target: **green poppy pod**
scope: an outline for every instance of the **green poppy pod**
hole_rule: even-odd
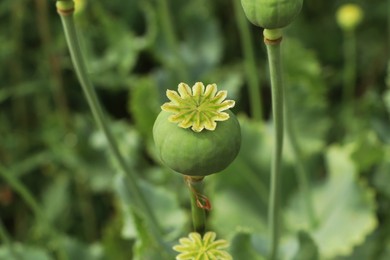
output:
[[[158,116],[154,124],[153,131],[153,136],[158,155],[163,163],[173,170],[182,174],[192,176],[206,176],[223,170],[235,159],[240,149],[241,141],[241,132],[239,123],[236,117],[228,108],[234,106],[234,101],[228,100],[222,101],[226,96],[226,92],[221,91],[217,93],[215,84],[207,86],[206,92],[202,83],[196,83],[192,91],[186,84],[182,83],[178,86],[180,95],[174,91],[168,91],[167,96],[171,99],[171,103],[165,103],[162,107],[163,109]],[[218,126],[215,121],[219,121]]]
[[[230,111],[226,112],[231,116],[228,120],[219,123],[214,131],[205,130],[201,132],[196,132],[190,129],[186,129],[179,127],[174,123],[170,122],[168,119],[171,113],[165,111],[161,111],[155,122],[153,130],[153,136],[158,153],[163,163],[173,170],[182,174],[192,176],[204,176],[219,172],[226,168],[236,157],[239,151],[241,142],[241,134],[239,124],[234,114]]]
[[[302,7],[303,0],[240,0],[245,13],[249,21],[253,23],[254,25],[262,27],[266,29],[276,29],[285,27],[291,23],[299,13]]]

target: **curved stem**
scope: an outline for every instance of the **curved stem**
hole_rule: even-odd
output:
[[[9,172],[6,168],[0,165],[0,175],[21,197],[28,206],[33,212],[37,219],[41,219],[44,218],[44,214],[37,201],[25,185],[21,182],[19,180],[15,175],[13,172]]]
[[[205,232],[206,224],[206,214],[205,210],[207,209],[207,204],[205,208],[204,206],[199,204],[201,203],[199,196],[202,196],[201,200],[202,199],[207,199],[202,195],[203,193],[203,178],[196,178],[189,176],[185,176],[185,180],[187,185],[189,189],[191,200],[191,208],[193,224],[194,231],[200,233],[202,236]]]
[[[137,177],[134,172],[130,168],[120,153],[116,142],[106,120],[105,116],[101,107],[94,89],[88,76],[86,67],[79,44],[76,30],[73,18],[73,1],[57,1],[57,10],[60,15],[73,64],[78,78],[95,120],[99,127],[107,138],[109,148],[113,154],[120,168],[129,180],[129,184],[134,201],[136,205],[144,214],[147,219],[151,231],[159,244],[163,246],[163,241],[160,227],[149,205],[137,183]]]
[[[239,1],[233,0],[235,12],[236,21],[238,25],[240,36],[241,43],[244,56],[244,63],[246,75],[248,81],[249,91],[249,95],[251,108],[251,112],[254,120],[258,121],[262,121],[262,109],[261,86],[259,82],[258,73],[255,60],[254,47],[253,49],[252,39],[249,28],[249,25]]]
[[[264,39],[267,49],[271,83],[272,97],[272,107],[274,126],[274,147],[271,168],[271,179],[269,205],[269,221],[271,241],[271,250],[270,259],[272,260],[277,259],[277,254],[279,243],[280,217],[280,198],[281,166],[283,143],[284,125],[283,121],[284,113],[284,94],[282,78],[282,69],[281,58],[280,43],[282,39],[280,31],[270,30],[264,29]],[[277,37],[271,39],[266,36],[273,35],[277,35]]]

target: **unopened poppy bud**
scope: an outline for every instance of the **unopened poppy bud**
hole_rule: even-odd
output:
[[[363,12],[359,5],[353,4],[345,4],[340,7],[337,11],[336,17],[338,25],[343,29],[346,30],[352,30],[356,28],[361,22],[363,18]]]

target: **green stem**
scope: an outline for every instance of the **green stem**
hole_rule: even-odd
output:
[[[25,186],[22,182],[20,182],[18,178],[17,179],[13,173],[14,172],[9,172],[5,167],[1,166],[0,167],[0,176],[18,193],[34,213],[38,220],[39,219],[43,218],[44,215],[38,203],[35,199],[34,197]]]
[[[20,178],[21,177],[30,172],[31,172],[48,161],[57,160],[50,149],[40,152],[35,152],[33,155],[29,154],[26,159],[20,158],[18,162],[16,162],[8,167],[12,173],[14,177]]]
[[[355,34],[353,30],[344,30],[344,63],[345,61],[343,76],[343,83],[344,87],[343,89],[344,93],[343,94],[344,102],[347,104],[353,102],[354,91],[356,82],[356,43]]]
[[[172,15],[170,13],[168,4],[166,0],[158,0],[158,8],[162,29],[163,34],[166,38],[168,46],[170,50],[173,54],[175,58],[173,62],[168,64],[174,68],[178,76],[179,76],[180,80],[184,82],[188,80],[189,77],[186,69],[182,59],[179,52],[180,48],[174,29],[173,23],[171,19]]]
[[[202,236],[205,232],[206,224],[206,213],[204,208],[203,207],[199,207],[198,203],[200,202],[199,200],[199,196],[203,196],[203,178],[200,179],[194,178],[190,176],[185,176],[185,180],[188,186],[190,194],[191,202],[191,208],[193,224],[194,231],[200,233]]]
[[[286,132],[288,136],[295,158],[295,162],[297,173],[298,181],[303,198],[307,214],[311,227],[315,227],[317,225],[317,221],[314,210],[311,190],[309,185],[308,176],[304,163],[304,161],[300,145],[298,141],[292,119],[292,110],[290,105],[289,94],[289,89],[287,86],[285,89],[285,118]]]
[[[271,168],[271,177],[269,205],[269,219],[271,242],[271,250],[270,259],[272,260],[277,259],[277,253],[279,245],[280,217],[280,194],[281,172],[281,167],[283,144],[284,124],[283,119],[284,115],[284,94],[282,78],[282,70],[281,57],[280,42],[282,38],[282,34],[280,30],[270,30],[264,29],[264,40],[267,48],[272,94],[272,107],[274,126],[274,147]]]
[[[148,222],[150,229],[159,245],[166,249],[163,242],[161,229],[154,214],[137,183],[137,177],[134,172],[130,168],[120,153],[117,144],[109,127],[104,114],[97,97],[96,93],[88,76],[86,67],[79,44],[76,30],[73,18],[73,1],[57,1],[57,10],[60,15],[67,42],[75,70],[80,83],[95,120],[99,127],[106,137],[110,149],[120,168],[129,180],[129,184],[134,201],[138,209],[142,211]]]
[[[251,112],[254,120],[258,121],[262,121],[262,105],[261,86],[259,82],[258,73],[255,59],[254,48],[252,43],[252,39],[251,34],[249,29],[249,25],[239,1],[233,0],[235,12],[236,21],[238,25],[240,36],[241,43],[244,56],[244,63],[246,75],[248,81],[249,91],[249,95],[251,108]]]

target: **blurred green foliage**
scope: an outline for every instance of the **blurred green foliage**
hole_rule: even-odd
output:
[[[259,29],[249,24],[262,97],[263,122],[255,122],[250,111],[248,83],[238,25],[236,20],[233,0],[190,0],[78,1],[86,4],[75,16],[77,26],[90,76],[110,120],[110,126],[131,169],[138,175],[141,188],[155,211],[164,233],[165,242],[170,246],[191,230],[190,208],[187,190],[181,176],[162,166],[155,154],[151,132],[154,120],[165,98],[165,89],[175,89],[180,82],[192,84],[198,81],[217,84],[219,88],[228,90],[229,99],[236,99],[234,111],[239,115],[243,138],[242,149],[234,163],[222,173],[206,178],[206,191],[214,207],[208,216],[209,229],[231,242],[231,252],[235,259],[264,259],[268,249],[267,212],[271,142],[270,97],[265,49]],[[0,137],[0,259],[159,259],[160,255],[140,214],[130,206],[132,202],[126,182],[113,162],[103,135],[97,130],[72,67],[60,21],[55,9],[55,1],[2,0],[0,4]],[[389,45],[384,27],[388,18],[386,1],[354,1],[364,8],[364,20],[357,30],[357,75],[353,103],[342,103],[343,35],[335,20],[336,9],[346,1],[331,1],[307,0],[299,17],[287,30],[283,43],[286,91],[289,98],[289,112],[301,146],[312,189],[317,225],[310,227],[297,184],[295,161],[288,139],[285,144],[283,174],[283,211],[281,257],[287,259],[388,259],[390,255],[390,100],[390,86],[386,86]]]

